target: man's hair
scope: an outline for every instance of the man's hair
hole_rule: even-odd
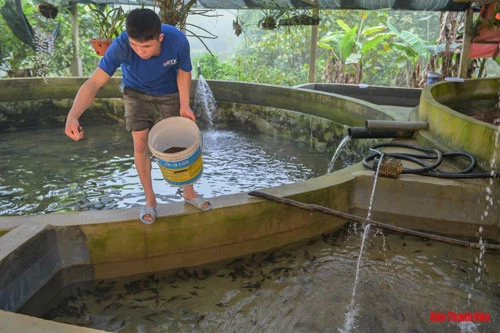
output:
[[[161,29],[161,22],[159,17],[153,10],[144,8],[138,8],[129,12],[126,19],[126,30],[129,38],[143,42],[151,40],[158,39]]]

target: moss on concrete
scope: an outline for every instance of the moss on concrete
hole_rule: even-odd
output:
[[[217,111],[213,118],[217,128],[237,128],[244,130],[256,131],[295,140],[306,144],[316,151],[327,151],[333,153],[340,142],[337,138],[347,136],[347,126],[364,126],[365,119],[393,119],[386,112],[369,103],[337,95],[292,88],[236,82],[210,81],[209,84],[217,102]],[[57,78],[44,80],[28,78],[0,80],[0,131],[28,127],[51,126],[62,127],[75,95],[85,78]],[[123,102],[118,87],[120,82],[120,78],[112,78],[103,88],[94,102],[81,118],[83,123],[123,122],[124,116]],[[353,143],[364,147],[374,140],[364,140]],[[194,99],[196,82],[192,86],[192,96]]]
[[[205,263],[269,249],[298,240],[342,227],[346,222],[334,216],[326,216],[320,213],[314,213],[294,207],[241,195],[242,201],[237,204],[219,208],[206,212],[197,212],[189,214],[172,214],[159,216],[154,224],[146,225],[135,221],[116,223],[83,224],[81,228],[85,235],[91,263],[95,269],[95,278],[118,276]],[[312,181],[311,189],[290,196],[297,200],[325,205],[340,210],[348,210],[350,194],[351,178],[347,177],[339,181],[343,189],[336,191],[326,186],[324,182]],[[286,196],[294,186],[285,186],[274,190]]]
[[[445,82],[437,83],[425,88],[422,92],[418,113],[418,118],[429,123],[429,129],[419,134],[438,145],[444,145],[452,149],[465,151],[471,153],[478,159],[478,163],[485,169],[489,169],[495,156],[494,164],[499,168],[500,164],[500,145],[495,145],[495,139],[497,135],[498,126],[483,122],[464,115],[442,104],[451,100],[463,100],[481,96],[498,94],[500,90],[500,78],[490,78],[489,79],[467,80],[463,82]]]
[[[352,98],[318,91],[313,91],[287,87],[239,82],[215,81],[207,81],[218,103],[230,103],[254,105],[266,106],[295,111],[323,118],[349,126],[363,126],[366,119],[388,120],[393,119],[380,108],[373,104]]]

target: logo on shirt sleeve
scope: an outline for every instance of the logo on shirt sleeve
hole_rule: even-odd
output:
[[[163,65],[164,67],[169,66],[176,65],[177,63],[177,59],[173,58],[175,59],[166,60],[168,61],[163,62]]]

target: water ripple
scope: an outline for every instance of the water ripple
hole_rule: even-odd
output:
[[[73,211],[125,208],[142,205],[144,201],[142,189],[135,170],[131,135],[120,125],[106,125],[85,126],[86,137],[81,142],[73,142],[65,136],[62,129],[42,129],[4,133],[0,133],[0,215],[23,215]],[[203,133],[203,175],[194,187],[207,197],[245,192],[309,179],[326,173],[330,157],[328,153],[314,152],[305,144],[267,135],[227,130],[207,130]],[[159,203],[181,201],[176,189],[165,182],[157,164],[153,163],[152,176]]]

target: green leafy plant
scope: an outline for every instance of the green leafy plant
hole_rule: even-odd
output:
[[[394,34],[390,32],[386,32],[387,28],[384,24],[370,27],[365,27],[366,14],[362,12],[360,22],[356,25],[350,26],[343,20],[337,18],[336,23],[342,29],[330,32],[319,40],[318,47],[328,50],[330,56],[329,65],[325,70],[325,76],[328,82],[345,83],[360,83],[369,57],[369,53],[377,48],[383,48],[385,40],[391,38]]]
[[[98,27],[98,32],[97,39],[104,40],[111,40],[119,36],[119,35],[123,30],[126,17],[126,13],[124,11],[120,6],[112,8],[107,5],[99,5],[89,4],[90,11],[95,21],[96,26]]]

